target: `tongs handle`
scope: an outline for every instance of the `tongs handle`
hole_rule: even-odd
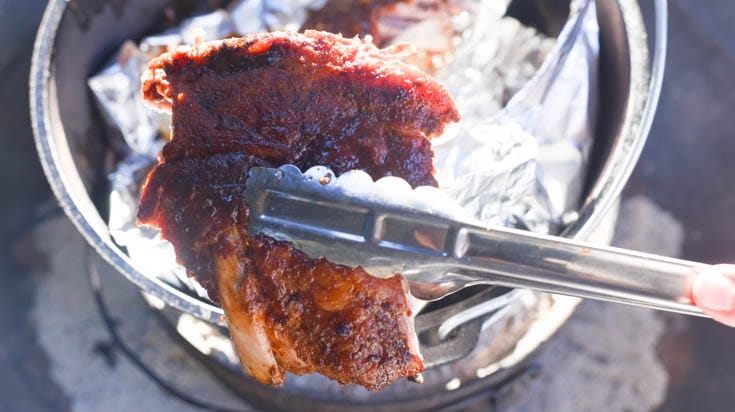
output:
[[[691,282],[696,275],[706,269],[709,265],[617,248],[589,244],[552,236],[548,236],[512,229],[499,229],[487,230],[472,228],[461,228],[458,233],[455,245],[455,257],[461,264],[462,270],[476,278],[507,286],[528,288],[613,302],[622,303],[697,316],[707,316],[691,302]]]

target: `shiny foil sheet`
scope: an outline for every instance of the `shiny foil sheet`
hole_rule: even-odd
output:
[[[454,48],[446,62],[437,69],[435,76],[449,89],[463,117],[460,123],[448,127],[446,133],[434,141],[436,175],[442,189],[460,204],[470,216],[487,224],[522,227],[541,232],[556,233],[578,206],[595,124],[597,80],[598,30],[593,2],[578,2],[572,7],[583,12],[582,23],[575,32],[567,25],[558,39],[549,38],[505,15],[509,0],[479,0],[452,19],[456,35],[452,40]],[[126,248],[136,268],[148,276],[162,278],[199,296],[207,293],[176,264],[173,249],[168,242],[159,239],[157,230],[137,227],[135,221],[140,186],[168,135],[169,118],[144,106],[140,92],[140,75],[150,59],[176,45],[268,30],[298,30],[309,12],[324,6],[325,0],[246,0],[233,3],[229,8],[185,20],[177,28],[145,38],[138,45],[126,41],[110,65],[89,79],[89,85],[108,123],[119,129],[123,138],[121,144],[126,153],[109,177],[111,183],[109,227],[116,242]],[[398,41],[421,37],[421,27],[415,27]]]

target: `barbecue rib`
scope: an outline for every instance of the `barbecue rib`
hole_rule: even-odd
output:
[[[453,50],[452,38],[454,34],[452,18],[470,7],[470,0],[330,0],[322,8],[310,12],[302,28],[322,30],[341,34],[345,37],[359,36],[370,40],[379,47],[384,47],[396,42],[408,42],[416,48],[416,52],[405,60],[426,70],[433,71],[442,65],[444,61]]]
[[[303,27],[307,29],[313,29],[339,33],[345,37],[359,36],[364,37],[370,35],[373,43],[382,47],[387,45],[409,27],[428,20],[440,20],[448,22],[452,16],[467,8],[467,0],[330,0],[320,9],[311,11]]]
[[[143,78],[143,94],[149,103],[172,114],[173,135],[144,185],[138,215],[139,223],[159,227],[162,237],[173,243],[178,261],[210,291],[210,297],[221,302],[226,313],[232,338],[246,372],[262,383],[282,385],[285,370],[298,374],[318,372],[343,384],[356,383],[375,391],[403,376],[413,376],[423,369],[406,294],[405,282],[399,274],[389,279],[374,278],[360,268],[353,269],[311,258],[294,249],[291,244],[246,232],[248,208],[241,197],[248,169],[253,166],[278,166],[289,162],[303,168],[325,164],[338,173],[360,168],[376,178],[388,175],[400,176],[413,185],[434,185],[431,145],[427,139],[441,133],[446,123],[459,119],[450,95],[424,72],[400,62],[395,54],[406,49],[380,50],[370,44],[322,32],[308,31],[304,34],[290,33],[260,34],[180,48],[153,60]]]

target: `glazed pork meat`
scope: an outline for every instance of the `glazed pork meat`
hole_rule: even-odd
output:
[[[341,34],[345,37],[359,36],[364,37],[369,35],[377,46],[386,46],[408,28],[417,24],[431,20],[441,21],[445,25],[450,25],[449,19],[454,15],[466,9],[470,0],[328,0],[322,8],[311,12],[304,24],[303,28],[322,30]]]
[[[398,60],[406,48],[400,46],[382,51],[371,44],[324,32],[310,31],[303,33],[266,33],[178,48],[153,60],[143,77],[143,96],[155,108],[172,113],[172,140],[164,147],[143,188],[138,215],[139,223],[159,228],[162,236],[173,244],[179,262],[208,289],[210,296],[224,308],[233,342],[248,375],[269,385],[282,385],[285,373],[320,373],[343,384],[356,383],[374,391],[402,377],[412,377],[424,369],[408,303],[406,281],[399,275],[386,279],[374,278],[360,268],[351,268],[308,257],[288,243],[247,231],[248,206],[241,198],[249,167],[294,164],[304,169],[317,165],[328,165],[338,174],[355,169],[364,170],[374,178],[390,175],[401,177],[413,185],[435,185],[429,139],[441,133],[445,125],[460,118],[453,102],[445,89],[423,72]]]
[[[421,3],[430,3],[431,8],[438,8],[444,1],[422,0],[328,0],[321,9],[312,11],[304,24],[304,29],[313,29],[338,33],[346,37],[360,36],[361,37],[370,36],[373,43],[381,47],[386,45],[396,36],[396,32],[404,29],[418,18],[422,17],[417,6]],[[407,5],[411,10],[413,15],[396,15],[396,10]]]
[[[379,47],[384,47],[396,42],[406,42],[411,44],[418,50],[407,61],[426,70],[433,71],[442,65],[444,61],[453,50],[452,39],[454,33],[452,17],[469,8],[471,0],[328,0],[323,8],[311,12],[303,26],[306,29],[317,29],[341,34],[345,37],[359,36],[370,40]]]

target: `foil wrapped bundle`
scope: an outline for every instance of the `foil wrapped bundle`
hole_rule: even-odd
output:
[[[508,0],[477,0],[467,10],[454,17],[456,32],[451,58],[434,74],[452,94],[463,117],[461,122],[448,128],[445,135],[433,141],[436,174],[441,189],[462,206],[468,214],[486,224],[522,227],[541,232],[556,233],[578,204],[595,126],[598,31],[594,3],[582,2],[585,7],[578,7],[583,24],[574,30],[567,26],[558,39],[549,38],[505,15]],[[89,79],[89,84],[107,120],[122,133],[123,140],[120,145],[126,154],[110,175],[110,230],[116,242],[125,247],[137,269],[148,276],[161,278],[202,297],[207,293],[176,264],[172,246],[158,238],[157,231],[135,226],[140,185],[168,136],[168,117],[144,107],[140,93],[140,74],[150,59],[171,47],[206,40],[267,30],[298,30],[310,12],[323,6],[326,0],[242,0],[225,9],[187,19],[176,28],[145,38],[137,45],[127,41],[110,65]]]
[[[463,120],[458,126],[433,142],[438,181],[470,214],[484,223],[525,228],[538,232],[556,234],[572,218],[579,202],[590,149],[593,141],[597,107],[597,57],[599,53],[598,28],[594,2],[582,1],[572,4],[573,15],[556,41],[538,36],[534,31],[509,18],[501,18],[491,32],[470,33],[469,40],[460,47],[454,60],[439,76],[455,98]]]

